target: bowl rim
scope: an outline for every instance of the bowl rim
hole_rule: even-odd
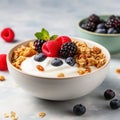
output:
[[[10,54],[12,54],[14,50],[15,49],[24,44],[28,44],[27,43],[34,40],[34,39],[24,41],[17,44],[10,49],[7,55],[7,62],[13,69],[22,74],[38,78],[47,79],[53,79],[51,80],[58,79],[63,80],[78,78],[92,74],[94,74],[94,73],[103,69],[108,66],[108,65],[110,62],[111,56],[108,50],[106,49],[108,48],[106,48],[100,44],[93,41],[90,41],[90,40],[78,37],[71,37],[69,38],[77,40],[80,41],[78,40],[85,41],[87,43],[92,44],[96,44],[94,45],[99,46],[103,51],[103,48],[106,54],[104,55],[109,57],[107,57],[107,62],[101,67],[89,73],[88,73],[81,75],[76,76],[64,77],[50,77],[44,76],[46,77],[42,76],[32,75],[28,73],[26,73],[12,65],[11,62]],[[9,71],[9,66],[8,69]]]
[[[103,36],[103,37],[112,37],[112,36],[116,36],[119,37],[120,36],[120,33],[119,34],[104,34],[104,33],[95,33],[95,32],[91,32],[91,31],[86,30],[82,28],[80,25],[83,21],[85,21],[88,17],[86,17],[80,20],[79,19],[78,26],[81,31],[85,32],[85,33],[91,34],[91,35],[96,35],[96,36]],[[99,17],[109,17],[110,15],[98,15]],[[111,14],[112,15],[112,14]]]

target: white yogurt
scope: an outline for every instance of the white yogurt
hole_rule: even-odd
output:
[[[76,64],[73,66],[68,65],[65,61],[66,60],[62,59],[63,63],[61,66],[55,66],[51,65],[51,61],[55,58],[49,57],[47,57],[44,61],[40,62],[38,62],[34,60],[34,56],[30,57],[26,58],[27,59],[23,61],[21,65],[21,70],[26,73],[33,75],[44,77],[56,77],[59,75],[57,74],[63,73],[65,77],[78,76],[79,74],[77,73],[78,69],[77,65]],[[44,71],[41,71],[36,68],[37,65],[41,65],[44,69]]]

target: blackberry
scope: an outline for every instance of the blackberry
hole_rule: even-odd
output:
[[[34,41],[34,45],[35,49],[38,53],[42,52],[42,47],[43,43],[47,42],[44,40],[40,40],[38,39]]]
[[[82,28],[87,30],[90,31],[94,31],[96,28],[97,24],[93,22],[88,21],[88,22],[85,23],[81,25]]]
[[[69,57],[73,57],[75,54],[77,50],[77,47],[75,43],[73,42],[68,42],[62,45],[59,53],[60,57],[65,58]]]
[[[99,23],[100,21],[99,15],[98,17],[96,14],[93,14],[89,16],[88,19],[90,22]]]
[[[107,28],[119,28],[120,26],[120,19],[117,17],[113,17],[109,18],[106,22],[106,24],[105,24]]]

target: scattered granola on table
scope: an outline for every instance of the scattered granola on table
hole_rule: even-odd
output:
[[[12,120],[18,120],[18,116],[17,116],[16,112],[12,111],[8,114],[9,113],[4,113],[4,118],[8,118],[6,119],[10,118]]]
[[[120,69],[116,69],[116,73],[120,74]]]
[[[38,116],[42,118],[46,116],[46,113],[44,112],[39,112]]]
[[[4,81],[5,79],[6,78],[2,75],[0,75],[0,81]]]

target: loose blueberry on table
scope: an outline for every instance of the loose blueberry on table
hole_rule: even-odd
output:
[[[78,104],[74,106],[73,109],[73,113],[76,115],[83,115],[86,111],[86,107],[85,106],[81,104]]]
[[[106,100],[109,100],[115,97],[115,93],[112,89],[108,89],[104,92],[104,96]]]
[[[120,108],[120,100],[116,99],[114,99],[110,101],[110,106],[112,109],[116,109]]]

